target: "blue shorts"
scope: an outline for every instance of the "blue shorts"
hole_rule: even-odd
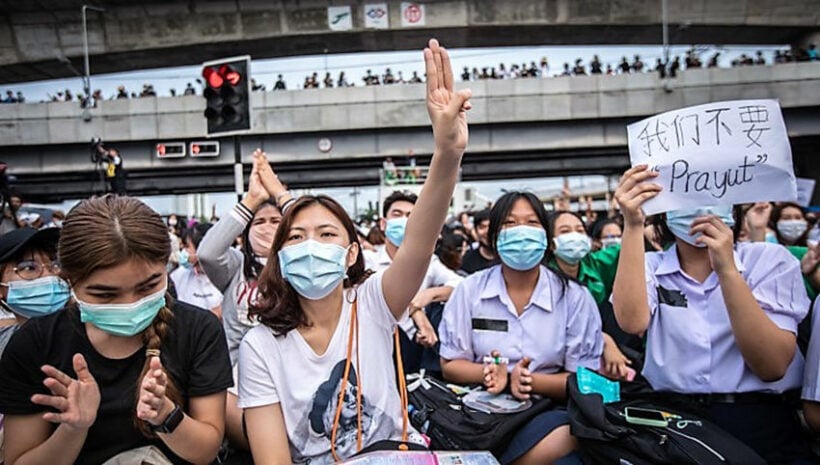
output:
[[[508,447],[504,452],[499,459],[502,465],[507,465],[521,457],[557,428],[565,425],[569,425],[569,420],[566,410],[562,408],[547,411],[542,413],[533,418],[516,433],[511,440]],[[573,465],[582,463],[578,455],[574,453],[559,460],[556,464],[567,465]]]

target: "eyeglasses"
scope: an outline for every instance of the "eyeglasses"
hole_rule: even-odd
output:
[[[59,261],[54,260],[47,264],[31,260],[25,260],[17,263],[13,270],[19,277],[25,280],[33,280],[39,278],[43,275],[44,270],[48,269],[52,274],[57,275],[61,272],[61,265]]]

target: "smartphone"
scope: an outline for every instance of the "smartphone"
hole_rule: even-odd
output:
[[[667,427],[668,425],[667,421],[662,412],[658,410],[647,409],[631,407],[625,407],[625,417],[627,422],[633,424],[645,426],[663,427]]]

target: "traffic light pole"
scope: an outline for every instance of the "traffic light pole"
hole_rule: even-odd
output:
[[[240,140],[238,135],[233,135],[234,149],[234,155],[235,159],[234,170],[235,190],[237,194],[238,201],[241,202],[244,190],[244,185],[241,146]]]

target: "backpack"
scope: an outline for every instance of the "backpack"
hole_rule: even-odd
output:
[[[621,395],[628,399],[605,404],[601,395],[596,393],[584,394],[579,390],[576,373],[568,377],[568,412],[572,434],[579,441],[579,452],[587,464],[640,465],[660,464],[679,465],[766,465],[765,460],[749,447],[704,417],[691,405],[662,398],[656,393],[634,383],[622,383]],[[634,407],[662,411],[670,416],[667,427],[644,426],[626,422],[625,407]]]
[[[533,405],[525,411],[507,414],[487,413],[470,408],[463,404],[461,398],[444,383],[423,373],[407,376],[414,381],[409,388],[410,421],[417,430],[431,439],[431,450],[489,450],[496,456],[503,453],[513,435],[528,422],[539,414],[550,409],[553,405],[551,400],[545,398],[533,399]]]

